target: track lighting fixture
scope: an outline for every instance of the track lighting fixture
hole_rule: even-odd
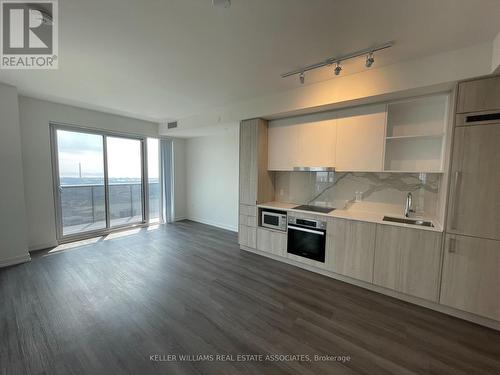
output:
[[[340,65],[340,61],[339,60],[336,64],[336,67],[334,69],[334,73],[337,77],[340,74],[342,70],[342,66]]]
[[[332,57],[320,62],[313,64],[288,72],[281,75],[282,79],[294,75],[299,75],[299,80],[302,85],[305,81],[305,72],[327,66],[331,66],[335,63],[334,73],[337,77],[341,73],[342,69],[341,62],[351,59],[363,56],[366,56],[365,67],[369,68],[373,65],[375,61],[374,57],[374,53],[381,50],[387,49],[393,46],[394,42],[387,42],[387,43],[372,47],[371,48],[362,50],[345,55],[342,56]]]
[[[374,59],[373,52],[371,51],[367,56],[365,66],[368,68],[370,68],[373,64],[375,60]]]

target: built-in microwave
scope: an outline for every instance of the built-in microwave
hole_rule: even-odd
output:
[[[261,226],[282,231],[286,231],[287,225],[287,217],[286,213],[267,210],[261,210]]]

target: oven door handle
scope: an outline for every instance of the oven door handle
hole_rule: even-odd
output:
[[[326,234],[322,231],[320,231],[309,229],[303,228],[294,226],[289,224],[288,227],[288,229],[292,229],[294,230],[306,232],[320,235],[324,235]]]

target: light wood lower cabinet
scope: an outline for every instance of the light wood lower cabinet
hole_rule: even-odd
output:
[[[500,320],[500,241],[455,235],[447,235],[446,239],[443,266],[443,271],[440,303],[449,306],[493,319]]]
[[[328,222],[327,239],[326,245],[328,269],[336,273],[371,283],[373,279],[373,272],[376,224],[339,219],[335,219]]]
[[[257,218],[254,216],[240,215],[240,225],[245,225],[251,227],[257,227]]]
[[[257,228],[257,249],[266,252],[271,253],[276,255],[285,256],[286,250],[287,240],[287,236],[285,232],[280,232],[269,230],[262,228]]]
[[[240,204],[239,217],[239,224],[251,227],[257,227],[257,206],[253,205]]]
[[[251,248],[256,248],[256,240],[257,236],[256,233],[256,229],[257,228],[239,224],[239,243],[241,246],[245,246]]]
[[[428,300],[437,301],[438,296],[441,254],[442,233],[436,232],[377,224],[374,270],[374,284]]]
[[[257,215],[257,207],[256,205],[252,205],[240,204],[240,215],[254,216],[255,218]]]

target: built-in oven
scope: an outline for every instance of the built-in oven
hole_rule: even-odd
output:
[[[288,232],[287,251],[288,253],[325,263],[325,258],[326,230],[327,222],[309,219],[289,216],[288,221]]]
[[[286,231],[287,225],[287,214],[283,212],[278,211],[266,210],[261,210],[261,226],[282,231]]]

